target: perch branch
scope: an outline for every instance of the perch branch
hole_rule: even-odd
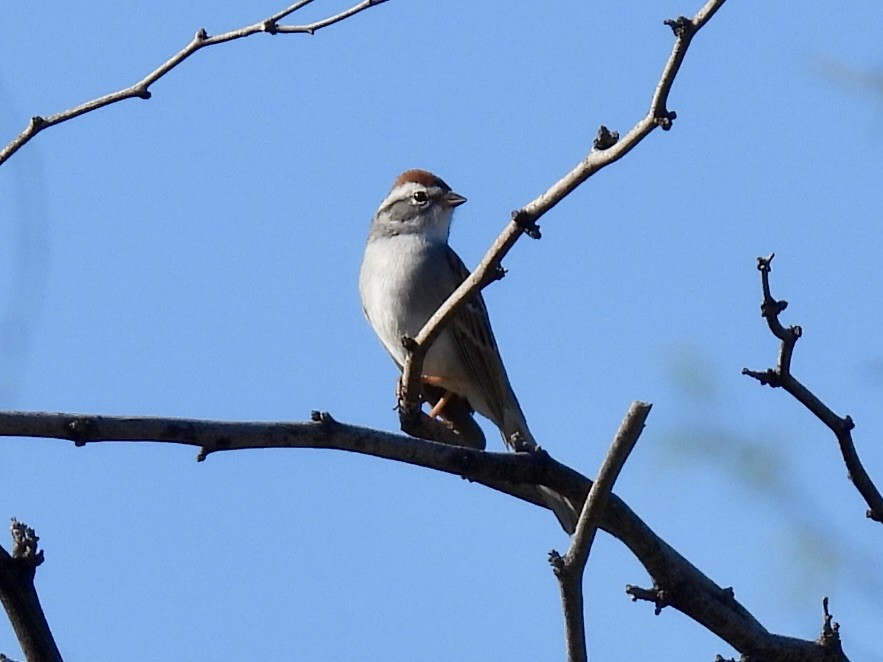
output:
[[[742,374],[752,377],[762,384],[776,388],[781,387],[824,423],[835,435],[848,471],[848,476],[868,506],[867,517],[883,524],[883,498],[862,464],[852,438],[854,423],[850,416],[840,417],[794,376],[790,370],[795,346],[802,333],[801,326],[784,327],[779,319],[779,314],[787,308],[787,301],[775,299],[771,293],[769,278],[774,253],[766,257],[757,257],[757,267],[760,273],[763,296],[761,311],[773,335],[781,341],[776,368],[759,371],[743,369]]]
[[[565,623],[567,662],[586,662],[588,658],[584,621],[583,592],[582,588],[584,572],[595,536],[614,484],[642,431],[651,407],[649,403],[633,402],[616,434],[598,474],[589,491],[578,520],[577,526],[567,553],[563,556],[553,549],[550,553],[550,563],[559,582]]]
[[[62,660],[41,606],[34,584],[36,569],[44,560],[43,551],[38,549],[38,538],[33,529],[13,518],[10,526],[13,543],[11,555],[0,545],[0,599],[12,625],[26,659],[50,662]]]
[[[403,368],[399,403],[403,430],[409,430],[415,418],[420,416],[420,390],[423,364],[426,353],[434,340],[460,307],[484,287],[497,278],[502,260],[523,233],[535,238],[540,237],[537,221],[580,185],[598,171],[622,158],[656,128],[670,129],[676,114],[667,109],[668,97],[678,72],[693,38],[723,4],[725,0],[709,0],[692,19],[683,17],[665,22],[675,33],[675,42],[653,94],[649,111],[621,140],[616,140],[616,134],[601,126],[590,153],[569,172],[539,196],[512,214],[512,218],[471,274],[448,298],[431,317],[416,336],[408,343],[409,355]]]
[[[42,437],[69,440],[80,446],[99,441],[149,441],[191,445],[200,448],[199,460],[216,451],[252,448],[318,448],[342,450],[408,463],[464,477],[533,503],[538,502],[524,496],[527,488],[544,485],[581,506],[593,483],[578,472],[555,461],[545,453],[488,453],[339,423],[326,414],[315,414],[312,422],[300,423],[217,422],[186,419],[119,417],[54,413],[0,411],[0,436]],[[643,565],[657,587],[665,591],[667,603],[702,625],[738,650],[768,661],[800,660],[804,662],[846,660],[844,656],[830,657],[819,643],[770,633],[736,600],[731,589],[722,589],[657,535],[616,494],[611,494],[598,526],[620,540]]]
[[[312,2],[314,0],[301,0],[270,17],[248,26],[209,37],[205,29],[198,30],[192,40],[183,48],[141,80],[131,86],[89,101],[64,111],[47,116],[33,116],[24,130],[0,151],[0,166],[40,132],[50,127],[117,102],[132,98],[150,99],[149,87],[196,52],[204,48],[246,37],[258,33],[301,33],[311,35],[323,28],[330,26],[387,0],[365,0],[333,16],[306,25],[280,25],[279,21]]]

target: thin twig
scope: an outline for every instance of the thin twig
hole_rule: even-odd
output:
[[[848,472],[848,476],[868,506],[866,517],[883,524],[883,498],[862,464],[852,438],[852,431],[855,426],[851,416],[840,417],[794,376],[790,370],[795,346],[802,333],[801,326],[786,327],[779,321],[779,314],[787,308],[787,301],[775,299],[771,293],[769,278],[774,253],[766,257],[757,257],[757,267],[760,272],[763,296],[761,311],[773,335],[781,341],[776,368],[760,371],[743,368],[742,374],[752,377],[764,385],[783,388],[827,426],[835,435]]]
[[[62,658],[55,642],[39,600],[34,583],[36,569],[44,560],[43,551],[38,549],[38,538],[33,529],[13,518],[10,526],[13,543],[11,554],[0,546],[0,599],[15,632],[26,659],[50,662],[56,661],[60,662]]]
[[[567,658],[569,662],[584,662],[588,659],[585,630],[583,599],[583,575],[595,536],[614,484],[639,437],[651,408],[651,404],[637,401],[632,403],[618,430],[586,499],[567,553],[563,557],[554,549],[550,554],[550,561],[558,581],[561,594],[565,624]]]
[[[829,610],[829,601],[828,597],[823,597],[823,628],[817,643],[836,654],[843,655],[842,646],[839,631],[839,623],[833,621],[833,617]]]
[[[339,423],[326,414],[315,413],[311,423],[257,423],[209,421],[190,419],[118,417],[56,413],[0,411],[0,436],[40,437],[70,440],[81,446],[98,441],[149,441],[191,445],[201,449],[199,459],[221,450],[272,448],[319,448],[343,450],[416,465],[463,477],[544,507],[536,495],[536,485],[544,485],[575,503],[583,503],[593,483],[578,472],[555,461],[545,453],[491,453],[439,443]],[[759,659],[829,662],[846,658],[827,656],[818,643],[769,633],[735,598],[731,590],[721,588],[651,530],[622,500],[612,493],[601,516],[600,527],[621,541],[635,555],[658,587],[665,591],[666,604],[689,616],[741,652],[750,652]]]
[[[314,34],[318,30],[330,26],[388,0],[364,0],[350,8],[333,16],[306,25],[280,25],[279,21],[312,2],[314,0],[301,0],[270,17],[248,26],[210,37],[204,29],[199,30],[187,45],[142,79],[131,86],[89,101],[64,111],[47,116],[33,116],[24,130],[0,151],[0,166],[40,132],[50,127],[117,102],[132,98],[150,99],[149,87],[196,52],[204,48],[261,33],[275,34],[282,33]]]
[[[494,280],[502,260],[523,233],[538,239],[540,231],[536,224],[539,219],[596,172],[622,158],[658,126],[668,130],[675,115],[666,108],[668,96],[685,55],[694,36],[723,4],[726,0],[709,0],[692,19],[682,17],[674,21],[665,21],[673,29],[676,39],[652,98],[649,111],[622,139],[612,145],[607,141],[596,142],[589,154],[567,174],[538,197],[511,215],[512,219],[497,238],[473,272],[448,298],[431,317],[409,345],[410,352],[403,368],[401,395],[399,403],[403,421],[419,409],[422,368],[426,353],[436,337],[460,307],[480,290]]]

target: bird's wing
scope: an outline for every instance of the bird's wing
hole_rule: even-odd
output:
[[[486,401],[496,418],[495,423],[502,429],[505,409],[513,405],[514,396],[494,337],[485,303],[480,293],[477,293],[459,309],[449,323],[461,361],[465,365],[485,396]],[[452,291],[469,276],[470,272],[459,257],[452,249],[448,248],[446,257],[451,268],[450,272],[457,279]],[[514,406],[519,407],[516,400]]]

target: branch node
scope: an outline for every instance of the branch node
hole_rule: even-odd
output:
[[[140,88],[136,90],[137,97],[144,100],[148,100],[152,97],[152,93],[146,88]]]
[[[65,427],[68,432],[68,438],[72,440],[78,448],[85,445],[89,439],[93,438],[97,430],[97,425],[94,417],[84,417],[82,416],[73,418],[66,423]]]
[[[768,273],[772,271],[771,263],[776,254],[773,251],[769,256],[765,257],[757,257],[757,269],[762,272]]]
[[[593,143],[593,147],[595,150],[604,151],[614,146],[619,141],[619,133],[616,131],[611,131],[604,125],[600,125]]]
[[[664,607],[669,606],[670,603],[664,590],[656,586],[652,589],[646,589],[632,585],[626,585],[626,592],[631,598],[633,602],[641,600],[653,602],[655,606],[654,612],[658,617]]]
[[[42,564],[44,560],[44,556],[43,551],[38,549],[38,544],[39,538],[36,534],[34,529],[19,521],[13,517],[10,523],[10,528],[12,540],[12,557],[18,560],[27,567],[32,579],[36,567]]]
[[[553,549],[549,551],[548,560],[553,569],[553,573],[558,577],[560,577],[562,572],[566,569],[566,564],[565,559],[557,550]]]
[[[323,427],[330,427],[337,424],[336,418],[335,420],[330,413],[326,411],[312,410],[310,413],[310,417],[311,421],[316,423]]]
[[[527,212],[523,209],[511,212],[511,218],[526,235],[533,239],[541,239],[541,234],[540,228],[536,223],[534,215]]]
[[[789,303],[785,300],[776,300],[772,299],[768,300],[765,299],[761,305],[761,309],[762,317],[768,319],[776,316],[786,309]]]
[[[46,120],[41,116],[32,116],[29,123],[29,129],[33,131],[37,131],[43,128],[46,124]]]
[[[677,38],[681,38],[691,35],[695,26],[692,21],[692,20],[684,16],[681,16],[676,19],[668,19],[664,20],[664,25],[670,27]]]
[[[817,641],[819,645],[826,649],[840,651],[839,623],[833,621],[833,618],[829,611],[829,602],[828,597],[823,597],[823,609],[824,617],[822,633]]]
[[[276,21],[269,19],[264,21],[261,25],[261,30],[269,34],[274,35],[278,33],[278,25]]]
[[[208,39],[208,33],[204,28],[200,28],[194,36],[194,41],[199,43],[203,42]]]
[[[664,110],[656,116],[655,119],[656,124],[665,131],[671,130],[674,121],[677,117],[676,111]]]
[[[745,368],[743,368],[741,374],[755,379],[762,385],[768,385],[774,388],[782,387],[782,379],[780,374],[774,369],[769,369],[761,371],[756,371]]]
[[[401,338],[401,343],[404,348],[409,352],[413,353],[419,348],[419,344],[417,343],[415,339],[407,335],[403,335]]]

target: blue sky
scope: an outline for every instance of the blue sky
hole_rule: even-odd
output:
[[[0,169],[1,408],[253,420],[307,420],[311,409],[326,409],[341,421],[393,430],[395,368],[361,316],[356,281],[368,221],[400,170],[430,168],[470,200],[456,214],[451,243],[469,265],[476,263],[514,210],[535,197],[586,154],[599,123],[625,133],[644,113],[673,39],[661,20],[697,11],[698,3],[432,3],[392,1],[314,36],[258,36],[202,51],[153,87],[151,101],[130,100],[45,131]],[[883,199],[883,97],[843,72],[881,73],[883,6],[869,1],[801,6],[728,2],[695,41],[669,101],[678,118],[671,133],[656,132],[622,161],[600,173],[544,218],[542,241],[521,240],[504,263],[510,274],[485,294],[509,374],[536,437],[555,457],[592,476],[631,400],[654,402],[648,426],[615,489],[655,530],[776,632],[815,639],[826,594],[852,659],[883,660],[879,639],[880,527],[866,521],[831,434],[783,393],[762,389],[739,372],[774,365],[776,345],[760,317],[756,256],[774,251],[773,292],[791,303],[782,320],[804,326],[793,371],[838,412],[854,416],[856,444],[870,472],[883,482],[883,351],[879,342]],[[552,660],[564,657],[560,608],[546,553],[568,543],[549,514],[458,479],[370,458],[315,451],[257,451],[214,455],[197,465],[194,449],[145,444],[101,444],[79,449],[59,440],[3,440],[2,465],[11,468],[1,514],[35,526],[47,555],[36,581],[65,659]],[[0,11],[0,143],[13,138],[33,114],[49,114],[135,82],[181,47],[202,26],[213,34],[257,21],[280,8],[254,1],[132,4],[97,1],[53,6],[36,19],[31,8],[7,3]],[[630,603],[623,586],[649,580],[621,543],[601,535],[586,576],[588,639],[593,659],[709,660],[729,647],[678,612]],[[18,655],[11,628],[0,627],[0,652]],[[321,17],[345,5],[317,1],[303,17]]]

